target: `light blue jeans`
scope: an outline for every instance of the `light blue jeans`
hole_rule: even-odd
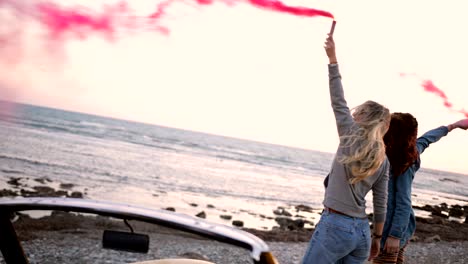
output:
[[[344,263],[348,264],[361,263],[365,263],[370,253],[371,240],[369,223],[368,219],[356,218],[329,212],[327,209],[322,214],[320,221],[317,225],[303,259],[301,264],[319,264]]]

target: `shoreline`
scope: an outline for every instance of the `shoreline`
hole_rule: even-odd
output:
[[[124,263],[136,261],[172,257],[204,256],[206,260],[210,260],[216,263],[250,263],[245,257],[245,253],[234,247],[221,243],[213,243],[176,230],[158,227],[140,222],[132,221],[132,225],[137,232],[149,234],[151,238],[151,248],[148,254],[136,257],[130,254],[109,250],[103,251],[99,249],[102,230],[107,229],[129,231],[122,222],[105,217],[86,214],[75,214],[51,211],[46,214],[40,212],[34,215],[29,212],[21,212],[14,223],[19,236],[32,263],[50,263],[51,258],[56,263]],[[189,207],[200,209],[206,214],[198,213],[198,217],[205,218],[210,222],[214,216],[227,225],[231,225],[257,236],[266,242],[274,256],[283,264],[298,264],[302,258],[314,229],[314,217],[318,216],[321,210],[304,205],[292,205],[288,207],[277,207],[268,215],[239,208],[238,211],[249,217],[274,223],[271,229],[245,227],[239,214],[209,205],[202,209],[202,205],[190,204]],[[417,217],[417,226],[415,235],[412,239],[406,255],[408,264],[424,263],[428,264],[449,263],[468,263],[466,255],[468,246],[468,205],[448,205],[443,203],[439,205],[412,206],[414,209],[424,213],[425,217]],[[60,197],[87,198],[87,189],[76,188],[74,184],[53,182],[45,178],[32,180],[18,177],[7,180],[8,188],[0,189],[0,198],[25,197]],[[175,207],[166,207],[161,209],[176,211]]]
[[[134,221],[129,221],[137,233],[150,235],[150,251],[146,254],[125,253],[121,251],[105,250],[101,248],[102,230],[112,230],[129,231],[122,221],[100,216],[94,216],[62,212],[53,212],[52,215],[35,219],[21,213],[14,223],[26,253],[33,263],[43,263],[54,259],[55,263],[127,263],[136,261],[174,257],[180,257],[206,260],[223,264],[251,263],[248,259],[246,251],[232,246],[180,231],[151,224]],[[424,263],[428,264],[449,263],[467,263],[466,249],[468,248],[468,238],[465,234],[457,238],[439,235],[439,239],[427,239],[410,243],[406,253],[407,264]],[[298,264],[304,255],[312,230],[302,232],[296,231],[277,230],[265,231],[242,229],[264,239],[278,262],[284,264]]]
[[[239,208],[235,211],[228,211],[217,205],[208,204],[204,207],[194,202],[187,205],[192,208],[193,215],[210,221],[239,228],[254,234],[266,241],[289,242],[308,242],[321,213],[321,209],[303,205],[278,206],[268,213]],[[438,205],[413,206],[417,214],[424,215],[416,217],[417,223],[416,233],[412,241],[468,241],[468,205],[449,205],[442,203]],[[55,182],[47,178],[31,179],[23,177],[10,177],[6,183],[8,188],[0,189],[0,197],[66,197],[87,199],[87,189],[76,188],[75,184]],[[34,214],[28,214],[34,218],[40,218],[48,214],[39,212]],[[181,212],[174,207],[168,206],[159,209]],[[247,226],[246,223],[256,222],[256,227]],[[372,220],[372,214],[368,214],[369,219]]]

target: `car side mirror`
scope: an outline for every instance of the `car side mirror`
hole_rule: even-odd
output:
[[[144,234],[131,233],[127,232],[115,231],[109,230],[105,230],[103,234],[102,244],[103,248],[116,250],[133,252],[142,253],[147,253],[149,249],[149,236]]]

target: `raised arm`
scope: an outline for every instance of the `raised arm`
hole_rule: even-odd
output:
[[[441,138],[445,136],[454,129],[459,128],[464,130],[468,130],[468,117],[467,119],[463,119],[453,123],[447,126],[441,126],[435,129],[433,129],[427,132],[417,139],[417,147],[420,154],[423,153],[426,148],[431,144],[437,142]]]
[[[332,36],[329,35],[325,43],[325,50],[327,55],[329,59],[329,63],[328,67],[329,71],[329,87],[330,91],[331,103],[334,113],[336,121],[338,132],[340,136],[346,133],[349,128],[353,125],[354,121],[352,117],[348,106],[346,101],[344,97],[344,93],[338,66],[337,61],[335,49],[335,44]]]
[[[453,123],[447,126],[447,127],[450,133],[453,129],[459,128],[465,130],[467,130],[468,128],[468,118],[466,118]]]

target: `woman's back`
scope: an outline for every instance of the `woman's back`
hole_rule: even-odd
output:
[[[332,164],[331,170],[327,179],[327,183],[323,205],[353,217],[366,218],[366,212],[365,195],[373,189],[374,221],[381,222],[385,220],[389,163],[385,155],[383,136],[388,127],[390,116],[388,109],[375,102],[368,101],[358,107],[352,116],[345,99],[338,64],[331,64],[329,68],[329,85],[331,101],[336,121],[338,134],[340,138],[340,144]],[[356,172],[362,168],[356,169],[352,168],[368,164],[368,174],[363,177],[357,178]],[[368,136],[372,132],[380,132],[380,139],[378,135],[370,141]],[[348,163],[342,161],[354,156],[358,156],[359,160],[352,160]],[[381,158],[381,163],[375,160]],[[367,152],[378,151],[374,153],[365,153]]]

